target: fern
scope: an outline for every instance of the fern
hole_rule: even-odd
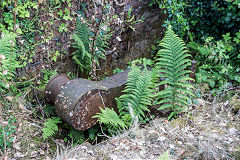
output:
[[[72,138],[74,145],[83,143],[85,141],[85,137],[84,136],[83,131],[81,131],[77,130],[72,127],[70,129],[70,133],[67,135],[71,138]]]
[[[45,115],[47,115],[45,116],[49,118],[50,116],[51,118],[51,115],[55,116],[56,115],[55,111],[54,106],[47,104],[43,109]]]
[[[193,87],[191,84],[187,83],[191,79],[188,74],[192,72],[186,69],[191,65],[191,60],[187,57],[190,57],[186,48],[185,44],[181,38],[180,38],[172,31],[171,26],[169,26],[163,39],[159,45],[163,48],[158,51],[157,56],[157,60],[156,67],[160,73],[161,72],[160,76],[166,78],[157,85],[166,85],[167,87],[163,90],[157,93],[157,100],[159,100],[158,104],[163,104],[158,110],[169,108],[171,108],[173,112],[169,115],[169,119],[180,112],[186,110],[190,100],[190,96],[194,96],[191,90]]]
[[[194,50],[198,51],[200,55],[195,56],[198,57],[202,56],[206,58],[210,56],[211,56],[211,50],[208,46],[204,45],[206,46],[201,46],[197,43],[192,41],[188,43],[188,47],[193,49]]]
[[[141,122],[146,122],[145,115],[145,113],[149,111],[149,110],[148,106],[152,105],[154,95],[153,94],[155,85],[156,77],[157,74],[156,70],[147,70],[146,65],[142,70],[142,66],[137,66],[133,65],[130,70],[128,74],[127,82],[126,86],[124,90],[124,94],[118,98],[116,98],[117,104],[117,106],[119,110],[119,115],[113,110],[108,108],[102,109],[101,107],[101,112],[96,115],[97,116],[93,116],[93,118],[98,118],[98,122],[105,124],[108,130],[108,131],[113,132],[117,130],[124,129],[125,129],[130,126],[132,122],[134,117],[137,117],[140,121]]]
[[[169,151],[168,150],[161,155],[160,156],[157,160],[170,160],[169,155]]]
[[[110,39],[110,34],[107,34],[109,33],[102,30],[100,26],[98,31],[95,34],[91,32],[87,23],[83,23],[79,20],[77,20],[76,23],[76,28],[75,33],[71,36],[74,41],[72,46],[76,49],[73,53],[73,59],[78,65],[82,72],[84,71],[88,72],[91,70],[92,62],[92,57],[96,63],[97,67],[99,64],[99,59],[105,59],[105,48],[107,48],[108,43],[106,42]]]
[[[77,20],[76,23],[76,28],[75,33],[82,41],[87,51],[90,51],[89,46],[90,42],[91,43],[89,39],[92,35],[93,36],[89,29],[89,28],[86,23],[83,23],[79,20]]]
[[[51,137],[49,136],[53,136],[58,130],[58,128],[57,124],[62,123],[62,122],[59,117],[51,117],[53,118],[49,118],[46,120],[47,121],[43,123],[44,127],[42,130],[43,134],[43,138],[45,139]]]
[[[91,55],[89,47],[90,43],[90,41],[89,39],[91,36],[90,32],[87,25],[83,23],[82,24],[80,20],[77,20],[76,23],[76,30],[74,34],[73,33],[72,37],[74,41],[73,44],[73,48],[77,49],[73,52],[73,59],[78,65],[81,71],[83,72],[84,70],[88,72],[90,70],[92,62],[91,59]]]
[[[8,88],[7,85],[8,81],[13,81],[13,80],[15,76],[15,69],[21,67],[20,63],[21,62],[17,61],[18,57],[15,51],[15,39],[16,35],[14,34],[5,34],[0,40],[0,52],[3,56],[4,54],[5,59],[1,61],[0,68],[0,91],[3,92]],[[11,87],[13,87],[12,85]]]
[[[153,89],[155,85],[153,83],[155,71],[149,71],[145,66],[143,70],[141,70],[141,67],[137,66],[132,66],[131,69],[128,74],[127,83],[125,88],[122,92],[126,93],[119,97],[120,102],[122,107],[121,107],[120,111],[122,111],[125,115],[130,113],[129,103],[133,110],[134,115],[136,115],[141,122],[144,122],[145,118],[145,112],[149,111],[148,107],[152,104],[153,97],[154,97],[153,93],[154,91]]]
[[[124,122],[113,109],[107,108],[104,109],[100,108],[100,110],[101,112],[94,116],[91,118],[98,118],[98,121],[101,123],[105,124],[109,130],[115,131],[116,130],[123,129],[127,128],[126,124]]]

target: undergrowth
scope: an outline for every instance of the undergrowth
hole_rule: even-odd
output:
[[[215,41],[213,37],[208,37],[205,41],[205,45],[202,45],[193,41],[189,42],[188,46],[196,52],[196,56],[195,57],[197,61],[198,68],[196,72],[196,81],[200,84],[204,83],[207,85],[204,90],[208,91],[211,90],[211,94],[215,96],[220,95],[224,92],[240,84],[240,65],[239,67],[240,61],[239,51],[240,29],[238,32],[232,35],[229,33],[225,34],[221,40]]]
[[[159,109],[170,110],[171,112],[169,119],[174,118],[183,112],[188,111],[193,97],[193,86],[189,81],[193,80],[189,78],[190,70],[190,59],[197,59],[196,83],[200,86],[207,86],[202,90],[208,90],[213,96],[225,94],[232,95],[228,91],[238,88],[240,81],[240,64],[239,46],[240,34],[239,27],[232,23],[239,21],[237,8],[238,2],[223,1],[199,2],[194,0],[194,2],[178,0],[167,1],[151,0],[150,6],[157,4],[163,11],[169,15],[168,20],[164,24],[165,28],[169,23],[174,26],[168,28],[164,38],[154,50],[159,50],[155,58],[155,62],[144,59],[135,61],[131,67],[127,79],[127,83],[122,96],[116,99],[118,111],[114,111],[110,105],[92,118],[97,118],[101,125],[97,125],[84,132],[75,130],[57,117],[53,106],[44,103],[43,91],[50,78],[57,74],[58,70],[50,69],[58,62],[62,63],[68,56],[68,50],[64,50],[62,41],[56,36],[56,29],[60,37],[71,37],[72,43],[67,45],[75,49],[71,56],[73,60],[78,66],[81,72],[85,72],[96,77],[96,71],[99,67],[102,60],[106,58],[105,54],[112,34],[111,29],[111,23],[121,21],[117,15],[111,17],[109,11],[111,7],[102,1],[102,17],[85,17],[87,3],[81,2],[81,11],[74,12],[71,0],[59,0],[43,1],[19,0],[13,1],[1,0],[0,5],[0,104],[1,109],[0,146],[5,155],[13,140],[12,136],[17,131],[14,125],[15,121],[12,111],[18,115],[28,116],[32,120],[38,121],[43,133],[44,142],[40,137],[37,142],[45,144],[56,137],[64,140],[65,144],[80,144],[87,139],[91,142],[97,141],[98,135],[105,131],[110,134],[116,134],[120,130],[128,129],[137,123],[146,123],[152,118],[149,114],[150,106],[161,105]],[[128,29],[135,30],[133,25],[142,21],[132,15],[133,7],[131,6],[123,22]],[[209,18],[204,18],[215,13],[222,13],[213,18],[216,24],[209,26]],[[174,33],[172,29],[187,42],[191,41],[188,45],[192,54],[188,54],[184,42]],[[69,78],[77,78],[78,74],[68,72]],[[208,12],[199,12],[201,8],[210,10]],[[23,104],[24,99],[31,101]],[[158,90],[164,85],[165,90]],[[227,33],[233,29],[235,33]],[[219,23],[223,25],[218,29]],[[210,27],[211,33],[207,33]],[[165,79],[159,83],[159,79]],[[116,73],[122,71],[118,69]],[[216,37],[207,37],[212,35]]]
[[[72,47],[76,49],[73,53],[73,59],[78,65],[81,71],[89,73],[94,65],[99,66],[99,59],[105,59],[105,49],[108,48],[108,41],[111,35],[108,30],[105,30],[101,29],[103,25],[105,25],[101,20],[98,24],[99,26],[97,31],[96,32],[92,32],[89,27],[89,24],[86,22],[82,22],[81,20],[77,20],[76,22],[76,26],[75,33],[71,36],[74,41],[72,45]]]
[[[163,48],[158,51],[155,67],[151,70],[147,68],[147,62],[145,58],[144,62],[142,66],[139,66],[133,63],[128,74],[126,88],[121,92],[125,93],[117,99],[117,103],[119,111],[119,116],[115,111],[108,108],[101,109],[101,112],[92,118],[98,118],[99,122],[106,125],[109,130],[114,130],[124,129],[126,125],[129,127],[135,123],[145,123],[150,119],[146,116],[149,111],[149,107],[157,104],[161,104],[159,110],[170,109],[171,113],[168,117],[168,119],[175,117],[180,113],[188,111],[188,106],[191,105],[191,100],[194,96],[192,89],[195,88],[191,85],[190,81],[195,81],[189,77],[190,70],[186,69],[191,65],[190,54],[187,53],[186,46],[181,38],[179,38],[172,30],[170,25],[166,32],[165,36],[159,45]],[[165,86],[164,90],[158,90],[156,86],[161,86],[163,85]],[[159,83],[157,77],[165,79]]]
[[[10,33],[8,34],[2,35],[2,37],[0,40],[0,52],[4,57],[0,63],[0,92],[5,93],[9,90],[9,88],[14,91],[16,91],[16,87],[11,83],[15,80],[16,69],[21,67],[20,63],[22,62],[18,61],[18,54],[16,53],[15,44],[15,39],[16,35],[12,33]]]

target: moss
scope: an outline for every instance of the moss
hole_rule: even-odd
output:
[[[171,121],[171,125],[175,127],[183,128],[187,126],[188,124],[188,120],[184,118],[177,118],[179,119],[175,119]]]
[[[229,104],[232,109],[233,113],[235,113],[235,114],[239,112],[240,108],[240,97],[238,95],[234,95],[229,102]]]

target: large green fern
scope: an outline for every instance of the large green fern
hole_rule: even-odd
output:
[[[155,71],[149,71],[145,66],[142,70],[140,66],[132,66],[131,69],[128,74],[127,83],[125,88],[122,92],[126,93],[119,97],[122,107],[123,108],[119,110],[122,110],[126,112],[125,114],[129,114],[130,112],[130,107],[132,107],[134,115],[138,117],[142,123],[145,119],[145,115],[149,110],[148,106],[152,105],[153,95],[154,89],[153,91],[154,86],[155,86],[153,82],[154,76]]]
[[[91,69],[93,59],[97,66],[98,64],[99,66],[99,59],[105,59],[105,47],[106,49],[108,44],[107,42],[110,37],[107,33],[101,30],[101,27],[99,27],[99,31],[95,33],[91,32],[87,23],[83,23],[79,20],[77,20],[76,23],[76,28],[75,33],[71,36],[74,41],[72,46],[76,49],[73,53],[73,59],[78,65],[82,72],[85,71],[88,73]]]
[[[15,51],[15,39],[16,35],[14,34],[5,34],[0,40],[0,54],[4,55],[5,59],[1,61],[0,68],[0,91],[3,92],[9,87],[6,86],[10,83],[9,82],[13,81],[15,73],[16,73],[15,70],[16,68],[21,67],[20,62],[16,59],[18,59],[18,56]],[[14,86],[9,86],[12,87]]]
[[[187,69],[191,64],[191,60],[187,57],[190,57],[190,53],[189,55],[187,49],[182,39],[180,38],[172,31],[171,26],[169,26],[166,32],[165,36],[159,45],[163,48],[157,52],[157,60],[156,67],[161,74],[158,76],[166,78],[157,85],[164,85],[166,86],[164,90],[160,91],[157,95],[159,101],[158,103],[163,105],[159,109],[171,108],[173,112],[170,114],[169,119],[173,116],[182,111],[185,111],[191,100],[189,97],[194,96],[191,90],[194,87],[187,81],[194,80],[190,78],[188,74],[192,72]]]
[[[143,67],[141,66],[132,65],[128,75],[126,86],[124,90],[124,94],[118,98],[116,98],[117,104],[117,106],[119,110],[119,115],[113,110],[108,108],[102,109],[101,107],[101,111],[99,114],[98,112],[96,116],[93,116],[93,118],[98,118],[98,122],[105,124],[108,129],[108,131],[113,132],[120,129],[124,129],[130,126],[133,121],[133,118],[138,117],[141,123],[146,121],[145,116],[146,112],[150,111],[149,110],[148,106],[152,105],[154,95],[153,94],[155,85],[156,75],[156,71],[154,70],[148,70],[146,66]]]
[[[61,122],[60,117],[51,117],[53,118],[49,118],[43,123],[44,127],[42,130],[43,134],[44,135],[42,135],[44,139],[49,138],[49,137],[54,135],[58,130],[58,128],[57,124],[62,123],[62,120]]]
[[[76,23],[76,28],[75,33],[72,35],[72,39],[74,40],[72,47],[76,49],[73,53],[73,59],[78,65],[81,71],[82,71],[86,70],[87,72],[90,70],[92,61],[91,60],[91,55],[89,45],[90,47],[90,41],[89,39],[91,36],[89,29],[87,25],[88,24],[83,23],[79,20],[77,20]]]

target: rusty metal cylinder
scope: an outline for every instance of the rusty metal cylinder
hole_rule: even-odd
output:
[[[70,80],[66,75],[62,74],[56,76],[51,79],[47,85],[45,89],[45,99],[50,103],[54,103],[55,110],[58,116],[59,116],[65,121],[76,129],[80,130],[84,130],[88,129],[97,123],[97,119],[91,117],[97,114],[96,113],[100,112],[100,108],[108,107],[112,108],[116,107],[115,98],[121,95],[121,92],[124,88],[128,71],[126,71],[115,75],[105,80],[97,82],[84,79],[80,78],[72,80]]]
[[[44,95],[46,100],[50,103],[54,103],[58,93],[62,86],[66,84],[66,83],[71,80],[64,74],[59,74],[50,79],[47,85],[46,86],[45,92]]]

